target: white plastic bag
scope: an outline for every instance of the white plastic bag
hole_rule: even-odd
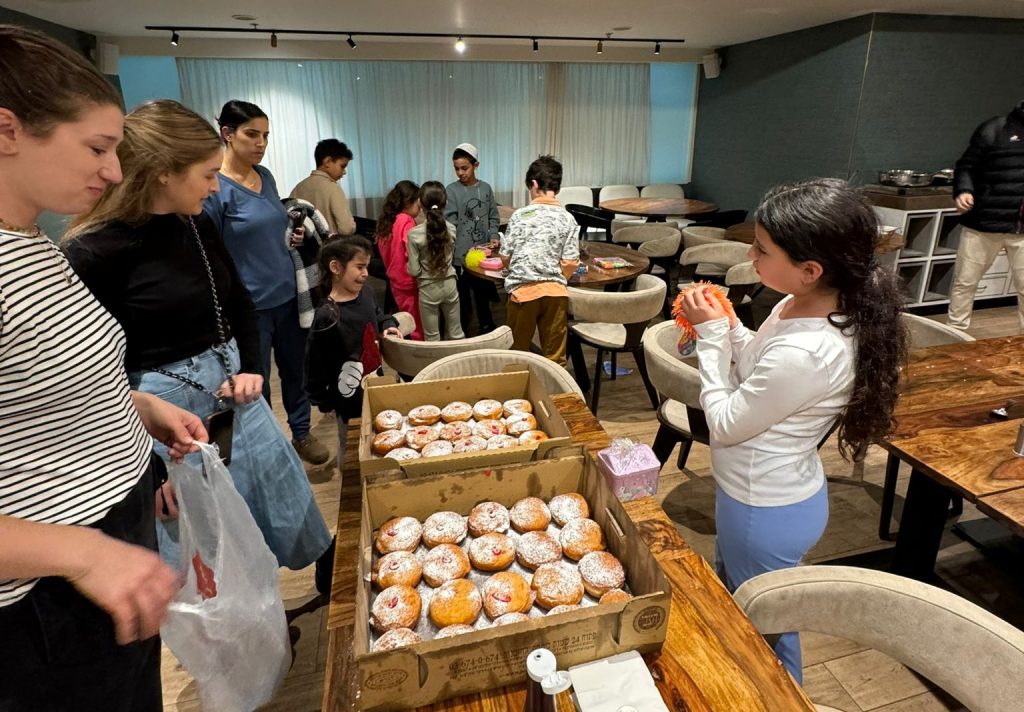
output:
[[[168,469],[178,500],[181,549],[180,573],[185,583],[172,603],[160,632],[164,641],[196,680],[203,709],[220,712],[249,712],[270,699],[290,666],[291,656],[287,625],[279,588],[277,562],[214,447],[200,444],[203,461],[203,473],[187,465],[173,465]]]

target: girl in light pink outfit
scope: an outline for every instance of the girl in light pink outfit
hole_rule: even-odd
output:
[[[386,197],[381,215],[378,219],[376,235],[378,245],[388,276],[391,290],[399,311],[411,312],[415,321],[415,329],[407,338],[423,341],[423,329],[419,306],[419,289],[415,278],[408,274],[408,233],[415,225],[415,218],[420,213],[419,188],[413,181],[403,180],[395,185]]]

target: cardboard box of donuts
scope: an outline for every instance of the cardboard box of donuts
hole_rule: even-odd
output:
[[[526,681],[525,658],[532,649],[545,646],[556,654],[560,669],[634,649],[644,653],[660,648],[666,635],[671,589],[657,562],[591,459],[578,455],[505,467],[384,482],[364,482],[354,651],[359,683],[359,707],[363,710],[406,709],[461,695]]]
[[[505,373],[410,383],[397,383],[386,378],[369,377],[365,382],[359,446],[360,470],[364,477],[377,473],[400,470],[410,476],[428,475],[491,465],[510,464],[548,457],[551,450],[570,445],[569,431],[541,382],[528,371],[512,367]]]

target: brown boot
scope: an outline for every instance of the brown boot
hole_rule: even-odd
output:
[[[312,465],[321,465],[326,463],[330,458],[330,454],[328,448],[324,445],[310,433],[305,439],[300,441],[293,439],[292,444],[301,459]]]

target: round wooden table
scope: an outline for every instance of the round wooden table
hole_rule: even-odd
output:
[[[663,221],[668,217],[684,217],[717,211],[719,207],[713,203],[693,199],[681,198],[625,198],[605,201],[598,207],[615,213],[647,217],[649,222]]]
[[[499,227],[503,228],[506,227],[512,214],[519,208],[509,206],[500,205],[496,206],[499,214]]]
[[[634,250],[615,244],[599,242],[584,242],[583,246],[587,255],[581,257],[581,263],[587,265],[587,272],[581,276],[570,278],[569,285],[579,287],[602,287],[632,281],[639,275],[647,271],[650,263],[648,258]],[[598,257],[619,257],[630,263],[630,266],[614,269],[605,269],[594,265],[594,259]],[[504,284],[504,277],[501,273],[467,266],[467,271],[476,277],[500,284]]]
[[[725,233],[725,238],[729,240],[735,241],[747,244],[752,244],[755,238],[755,222],[751,221],[737,224],[726,228]]]

